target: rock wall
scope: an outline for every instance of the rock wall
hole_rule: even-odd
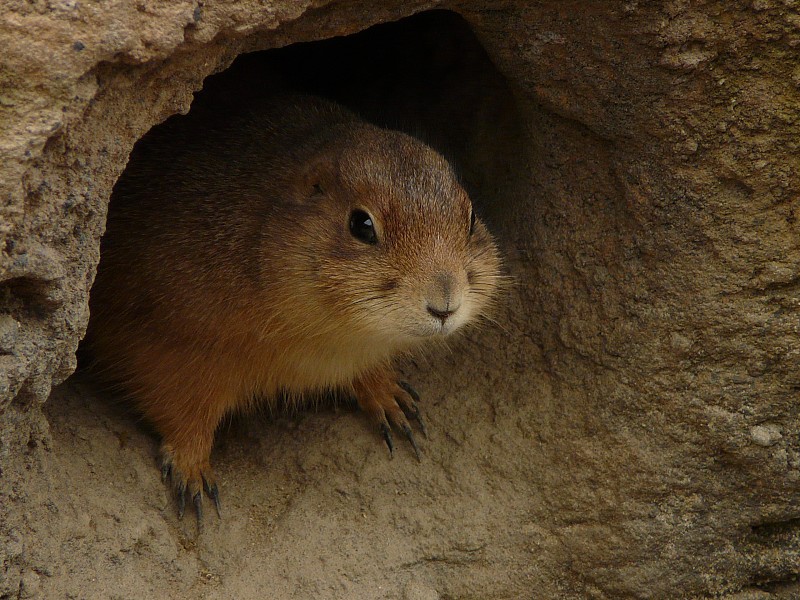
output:
[[[203,597],[460,598],[667,598],[731,594],[738,598],[795,597],[800,569],[800,342],[800,260],[799,209],[800,8],[794,0],[741,2],[400,2],[142,2],[13,2],[0,9],[0,464],[0,597],[179,597],[190,591]],[[438,89],[446,100],[434,109],[428,100],[414,104],[412,117],[455,154],[504,249],[515,284],[496,326],[457,342],[453,353],[407,369],[422,385],[434,431],[421,466],[396,458],[389,467],[356,415],[316,414],[294,420],[239,425],[223,435],[217,457],[231,512],[197,538],[175,520],[151,463],[154,444],[145,432],[78,384],[63,385],[45,405],[50,389],[75,370],[74,352],[88,320],[87,305],[109,193],[138,137],[170,115],[186,110],[206,77],[227,67],[238,54],[358,32],[433,7],[462,14],[497,70],[445,59],[455,75]],[[422,84],[400,100],[391,74],[375,88],[387,122],[427,92]],[[489,108],[452,117],[457,126],[439,126],[460,105]],[[352,104],[365,95],[353,85],[336,93]],[[428,39],[411,29],[409,48]]]

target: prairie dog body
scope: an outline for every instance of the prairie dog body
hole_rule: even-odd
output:
[[[97,276],[91,295],[91,318],[86,342],[98,372],[120,383],[162,437],[163,470],[175,481],[181,513],[186,492],[200,512],[203,488],[218,503],[209,457],[216,427],[226,413],[247,408],[255,399],[339,390],[356,397],[361,408],[380,426],[391,448],[390,424],[401,429],[416,447],[406,415],[419,417],[412,388],[398,382],[391,359],[435,338],[446,336],[485,312],[495,292],[499,266],[497,249],[446,161],[432,149],[407,135],[374,127],[333,103],[306,96],[283,96],[244,115],[210,115],[200,128],[192,126],[192,116],[168,123],[151,142],[136,149],[112,196]]]

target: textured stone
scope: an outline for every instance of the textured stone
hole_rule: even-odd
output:
[[[133,0],[110,3],[10,1],[0,7],[0,416],[0,595],[168,598],[199,591],[203,597],[324,597],[665,598],[734,594],[736,598],[793,597],[800,568],[799,484],[800,290],[800,157],[798,9],[795,2],[472,2],[242,2]],[[87,303],[110,191],[138,137],[172,114],[187,111],[203,80],[245,52],[350,34],[433,7],[457,9],[484,45],[495,72],[467,46],[447,46],[373,79],[360,78],[338,93],[365,111],[373,98],[376,120],[410,119],[435,142],[450,148],[504,249],[514,284],[498,323],[409,372],[421,383],[432,428],[422,465],[385,458],[356,416],[323,414],[299,417],[299,425],[241,423],[224,436],[218,451],[226,514],[196,538],[174,518],[152,464],[153,440],[76,381],[48,396],[75,368],[74,352],[88,320]],[[396,43],[436,49],[437,33],[421,28]],[[441,75],[414,87],[414,70]]]

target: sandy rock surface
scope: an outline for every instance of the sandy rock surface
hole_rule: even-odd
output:
[[[799,597],[800,566],[800,195],[800,6],[792,0],[741,2],[352,2],[10,1],[0,10],[0,598],[39,598],[658,598],[725,597],[738,600]],[[191,519],[180,521],[155,469],[156,438],[133,416],[82,377],[73,377],[75,351],[89,318],[87,305],[110,193],[135,141],[170,115],[186,112],[205,78],[224,69],[240,54],[350,34],[432,8],[452,9],[464,17],[430,14],[329,46],[306,46],[267,57],[282,79],[335,97],[381,123],[406,123],[453,157],[504,251],[514,283],[493,326],[467,333],[444,352],[403,366],[422,394],[431,432],[421,464],[402,446],[392,460],[360,414],[348,407],[238,420],[222,430],[213,456],[223,492],[223,514],[198,533]],[[390,45],[402,56],[367,76],[360,70]]]

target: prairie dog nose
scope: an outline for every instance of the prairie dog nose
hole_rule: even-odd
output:
[[[435,278],[428,290],[426,306],[428,313],[443,322],[452,315],[460,308],[462,297],[462,292],[454,276],[448,273],[440,273]]]
[[[444,321],[453,314],[454,314],[457,309],[453,310],[440,310],[433,307],[429,304],[426,308],[429,313],[436,318]]]

